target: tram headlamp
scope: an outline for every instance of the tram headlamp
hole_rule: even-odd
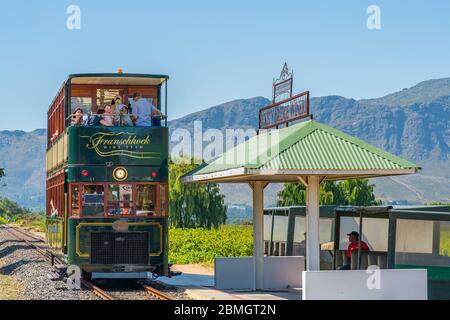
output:
[[[114,169],[113,174],[113,178],[118,181],[122,181],[126,179],[128,175],[128,173],[126,169],[122,167],[118,167]]]

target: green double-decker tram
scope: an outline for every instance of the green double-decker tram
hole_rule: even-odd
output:
[[[167,252],[168,248],[167,224],[168,208],[168,138],[167,121],[156,118],[162,114],[167,114],[167,86],[168,76],[160,75],[112,73],[108,74],[79,74],[69,76],[59,91],[48,112],[48,147],[46,159],[46,212],[47,216],[46,236],[49,247],[56,253],[66,258],[69,265],[78,265],[87,277],[93,273],[129,277],[145,277],[150,271],[154,275],[169,275]]]

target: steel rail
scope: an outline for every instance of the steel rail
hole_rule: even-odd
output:
[[[10,228],[28,237],[33,239],[34,240],[41,242],[45,242],[45,239],[41,237],[35,235],[28,231],[29,232],[26,232],[20,228],[15,226],[7,226]]]
[[[84,279],[81,279],[81,283],[95,294],[103,300],[116,300],[116,299],[105,291],[100,288],[96,286],[90,282]]]
[[[66,264],[61,259],[55,256],[49,255],[49,252],[39,247],[27,240],[11,231],[11,229],[21,234],[37,240],[42,241],[42,239],[38,239],[15,227],[9,226],[5,228],[6,231],[16,238],[23,241],[28,245],[35,249],[39,253],[50,262],[54,262],[56,261],[62,264]],[[81,279],[81,283],[99,297],[104,300],[115,300],[111,295],[84,279]]]
[[[16,238],[23,241],[34,249],[51,263],[58,262],[56,263],[65,264],[65,262],[58,257],[54,255],[47,250],[44,250],[28,240],[18,235],[11,231],[12,230],[22,235],[33,239],[40,242],[44,242],[44,240],[28,233],[21,229],[13,226],[8,226],[3,228],[9,233]],[[84,279],[81,279],[81,284],[91,291],[97,296],[104,300],[116,300],[113,296],[108,293],[92,283]],[[166,294],[152,287],[147,285],[141,284],[145,292],[161,300],[173,300],[175,299]]]
[[[152,287],[147,285],[141,284],[142,286],[148,294],[149,294],[160,299],[161,300],[173,300],[175,299],[162,292]]]

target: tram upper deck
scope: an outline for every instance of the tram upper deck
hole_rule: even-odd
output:
[[[137,93],[153,107],[165,115],[167,114],[167,82],[169,78],[167,75],[141,74],[119,73],[89,73],[87,74],[76,74],[70,75],[59,90],[48,111],[48,150],[54,144],[73,123],[75,117],[81,117],[83,125],[93,125],[87,121],[90,115],[102,114],[109,107],[114,107],[109,111],[113,119],[112,126],[120,125],[124,117],[120,113],[121,106],[125,106],[131,119],[134,103],[133,96]],[[121,98],[115,106],[114,105],[116,98]],[[167,126],[167,120],[164,120],[163,126]],[[81,115],[77,114],[81,111]]]

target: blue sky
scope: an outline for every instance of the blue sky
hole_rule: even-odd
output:
[[[234,99],[271,95],[272,79],[279,74],[282,64],[286,61],[295,74],[294,87],[296,91],[309,89],[314,97],[332,94],[359,99],[382,96],[425,80],[450,76],[450,21],[448,17],[450,5],[449,1],[378,1],[351,0],[341,1],[267,1],[263,0],[191,1],[168,0],[164,1],[63,0],[15,1],[1,0],[0,5],[0,64],[1,70],[0,91],[3,101],[0,130],[29,130],[46,127],[46,111],[57,90],[68,74],[88,72],[114,72],[120,67],[126,72],[170,74],[169,91],[169,118],[173,119]],[[67,7],[76,3],[81,9],[81,30],[66,29]],[[367,30],[367,6],[377,4],[381,10],[381,30]]]

